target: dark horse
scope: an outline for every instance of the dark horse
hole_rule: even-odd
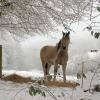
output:
[[[47,78],[47,77],[49,74],[49,72],[51,65],[54,65],[54,82],[56,80],[56,76],[58,67],[58,65],[62,65],[63,75],[63,81],[66,82],[66,69],[68,58],[68,46],[70,42],[70,35],[69,37],[70,33],[71,32],[66,33],[66,34],[63,32],[62,31],[63,35],[61,39],[57,45],[55,46],[44,46],[40,51],[40,56],[43,68],[44,74],[44,78],[48,79]]]

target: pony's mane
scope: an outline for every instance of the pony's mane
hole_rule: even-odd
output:
[[[60,40],[57,45],[57,49],[58,51],[61,45],[61,40]]]

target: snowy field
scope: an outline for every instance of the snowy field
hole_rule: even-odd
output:
[[[31,83],[22,84],[18,83],[14,83],[9,81],[8,82],[2,81],[0,79],[0,100],[100,100],[100,92],[92,92],[94,93],[85,92],[83,91],[89,89],[91,79],[94,73],[95,72],[88,72],[86,75],[86,79],[83,80],[83,89],[82,86],[82,79],[78,79],[72,76],[67,76],[67,80],[75,81],[81,84],[79,85],[81,86],[76,87],[75,89],[56,87],[45,87],[47,90],[51,92],[54,96],[53,96],[46,92],[46,96],[45,98],[42,96],[38,94],[35,96],[30,96],[28,90],[29,92],[29,87],[33,84]],[[3,74],[6,75],[12,74],[14,73],[24,76],[29,76],[33,78],[33,76],[36,78],[41,77],[43,76],[42,72],[36,71],[28,72],[24,71],[20,72],[21,71],[16,71],[12,70],[14,71],[3,71]],[[96,84],[100,84],[100,75],[98,72],[94,77],[92,84],[93,87]],[[38,85],[34,85],[37,87],[38,87]],[[43,85],[42,87],[44,87]],[[34,76],[35,75],[37,76]],[[55,97],[57,98],[54,98]]]
[[[94,72],[94,70],[98,65],[98,63],[95,63],[95,61],[100,62],[100,41],[91,36],[88,31],[83,31],[84,26],[87,26],[83,24],[80,27],[76,25],[74,25],[75,31],[76,29],[75,34],[71,33],[71,43],[69,47],[69,57],[67,71],[67,80],[70,81],[74,81],[80,83],[80,84],[81,85],[74,89],[57,87],[45,87],[46,89],[50,89],[47,91],[49,91],[55,96],[52,96],[48,93],[46,93],[46,97],[44,99],[44,97],[40,95],[32,96],[29,95],[29,88],[32,84],[31,83],[21,84],[10,82],[0,81],[0,100],[100,100],[100,92],[92,92],[94,93],[85,92],[83,91],[89,89],[90,85],[90,82],[93,75],[94,74],[90,72],[91,68]],[[40,57],[40,49],[45,45],[55,45],[59,40],[61,38],[62,28],[61,31],[58,33],[45,36],[39,36],[33,37],[24,41],[20,43],[16,41],[10,36],[12,34],[7,34],[5,38],[6,38],[7,42],[2,40],[0,40],[0,44],[4,45],[3,46],[3,74],[5,75],[14,74],[12,73],[17,74],[27,77],[31,76],[34,80],[34,76],[36,78],[43,77],[42,64],[41,66]],[[82,79],[77,79],[76,75],[77,73],[81,73],[82,66],[82,62],[86,60],[85,65],[84,71],[86,74],[87,78],[83,80],[83,89],[82,86]],[[92,85],[93,86],[96,84],[100,84],[100,71],[99,74],[96,74],[93,80]],[[99,50],[99,52],[92,53],[89,51],[93,49]],[[90,59],[92,60],[87,62],[86,61]],[[23,70],[28,70],[26,71],[22,71]],[[16,71],[16,70],[20,70],[20,71]],[[62,71],[63,70],[59,71],[62,72]],[[57,98],[52,98],[55,97]]]

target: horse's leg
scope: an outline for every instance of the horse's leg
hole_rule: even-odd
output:
[[[52,78],[52,76],[50,76],[50,75],[49,71],[50,73],[51,64],[48,64],[47,73],[48,77],[47,75],[48,79],[49,82]]]
[[[47,69],[47,75],[51,75],[49,73],[51,65],[52,64],[48,64]]]
[[[64,64],[63,66],[62,64],[63,76],[63,80],[65,84],[66,81],[66,65],[68,64]]]
[[[50,75],[49,77],[49,72],[51,65],[52,64],[45,63],[41,65],[43,65],[44,76],[44,80],[47,82],[48,82]]]
[[[49,69],[49,64],[47,63],[45,63],[45,68],[44,66],[45,74],[45,81],[48,82],[48,78],[49,72],[47,71],[49,71],[48,67]]]
[[[47,80],[47,64],[44,62],[42,62],[42,64],[44,75],[44,80]]]
[[[42,63],[43,70],[44,74],[44,79],[46,76],[46,72],[45,63]]]
[[[57,64],[54,66],[54,77],[53,81],[55,82],[56,81],[56,77],[58,68],[56,67],[58,67]]]

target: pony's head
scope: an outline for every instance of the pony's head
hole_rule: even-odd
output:
[[[62,49],[66,49],[68,46],[70,42],[70,38],[69,34],[70,36],[70,31],[66,32],[68,33],[62,32],[63,36],[61,40],[60,41],[60,46]]]

